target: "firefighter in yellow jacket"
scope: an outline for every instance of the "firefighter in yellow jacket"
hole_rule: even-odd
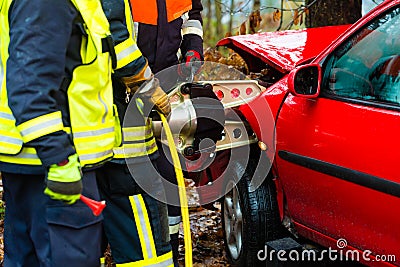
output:
[[[128,0],[102,0],[103,9],[109,21],[112,36],[114,41],[117,61],[117,65],[112,75],[114,92],[114,102],[117,108],[122,128],[122,145],[114,148],[114,159],[97,170],[98,185],[102,199],[106,201],[107,205],[103,212],[105,233],[111,249],[112,257],[117,266],[173,266],[171,248],[169,242],[167,210],[166,204],[157,200],[163,197],[164,191],[159,175],[151,162],[157,158],[158,154],[157,147],[152,132],[150,121],[145,117],[143,108],[150,109],[154,106],[160,112],[167,115],[170,111],[168,97],[160,87],[154,78],[146,60],[142,55],[135,42],[131,12]],[[142,188],[136,183],[141,180],[140,185],[148,184],[147,188]],[[136,92],[143,83],[142,87],[140,94]]]
[[[139,48],[147,59],[152,70],[159,77],[164,89],[169,90],[172,80],[170,67],[179,64],[176,73],[183,80],[189,78],[192,71],[196,72],[199,68],[203,59],[203,33],[201,12],[203,8],[200,0],[151,0],[147,1],[135,0],[130,0],[132,5],[134,21],[138,23],[137,32],[137,42]],[[180,207],[174,203],[179,203],[178,190],[173,190],[172,184],[177,184],[174,167],[166,155],[168,148],[160,149],[163,147],[160,142],[157,142],[161,156],[157,158],[157,165],[165,179],[165,183],[168,190],[167,194],[169,223],[170,227],[171,241],[174,257],[175,266],[177,266],[179,244],[178,239],[179,225],[181,221]],[[182,56],[181,60],[178,57],[178,51]],[[165,72],[159,72],[167,68],[170,68]]]
[[[1,87],[0,98],[0,165],[6,206],[4,226],[4,266],[30,266],[53,267],[57,266],[92,267],[99,266],[102,216],[96,217],[79,199],[81,193],[93,199],[99,199],[94,169],[112,157],[115,144],[115,113],[113,109],[111,75],[112,65],[116,63],[108,22],[103,12],[100,1],[88,0],[55,1],[51,0],[0,0]]]

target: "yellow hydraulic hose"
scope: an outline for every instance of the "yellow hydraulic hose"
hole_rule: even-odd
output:
[[[184,179],[180,162],[173,138],[172,133],[168,124],[167,120],[164,115],[160,113],[160,115],[166,135],[169,147],[173,162],[178,184],[179,195],[183,225],[184,238],[185,258],[185,267],[192,267],[192,246],[190,228],[190,224],[188,206]]]

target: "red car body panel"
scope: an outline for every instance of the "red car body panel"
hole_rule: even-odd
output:
[[[218,42],[217,46],[226,46],[236,51],[244,51],[260,59],[283,73],[287,72],[293,69],[298,62],[313,57],[317,55],[351,25],[342,25],[340,26],[334,26],[314,28],[298,30],[291,30],[275,32],[266,32],[249,35],[241,35],[228,37]]]
[[[350,25],[340,25],[327,27],[313,28],[301,30],[293,30],[281,32],[273,32],[229,37],[220,41],[218,45],[226,45],[235,51],[240,53],[241,49],[259,58],[266,63],[270,64],[282,72],[287,72],[294,68],[299,62],[315,57],[341,34],[348,29]],[[282,79],[263,92],[261,96],[255,99],[248,105],[241,105],[239,109],[251,126],[260,141],[264,142],[269,149],[265,152],[272,163],[275,156],[275,141],[276,135],[268,129],[274,129],[275,122],[271,120],[271,116],[259,116],[271,112],[272,118],[276,118],[278,112],[287,93],[287,79]],[[263,37],[266,44],[260,49],[252,50],[252,40],[256,39],[259,43],[263,43]],[[283,202],[279,200],[281,217],[283,215]],[[278,192],[279,198],[283,200],[283,193]],[[277,180],[277,188],[282,187]],[[275,40],[268,45],[269,39]],[[275,52],[270,54],[268,48]],[[287,41],[295,42],[289,45]],[[286,47],[292,47],[291,51]],[[302,52],[306,52],[303,57]]]
[[[270,32],[248,35],[233,36],[221,40],[217,45],[224,45],[232,49],[237,52],[247,52],[276,68],[278,71],[286,73],[294,68],[296,64],[307,59],[315,57],[341,34],[348,29],[350,25],[335,26],[314,28],[299,30],[293,30],[278,32]],[[274,123],[271,119],[271,116],[260,116],[260,114],[266,114],[271,113],[273,118],[276,118],[279,109],[287,93],[287,86],[286,79],[282,79],[266,90],[262,95],[254,100],[248,105],[243,105],[239,107],[240,110],[250,124],[258,139],[266,143],[268,147],[268,156],[272,161],[274,157],[275,137],[270,131],[262,131],[262,129],[274,129]],[[262,46],[255,49],[258,44]]]
[[[292,30],[277,32],[269,32],[247,35],[232,36],[224,39],[218,42],[218,46],[224,45],[239,53],[245,52],[250,54],[275,68],[281,72],[286,73],[293,69],[299,62],[315,57],[341,34],[351,26],[349,25],[341,25],[339,26],[334,26],[314,28],[299,30]],[[257,98],[248,105],[242,105],[239,108],[251,125],[260,140],[270,139],[270,135],[263,137],[260,126],[264,128],[271,122],[266,121],[266,117],[260,117],[259,114],[265,114],[268,105],[274,119],[287,92],[287,87],[286,80],[282,79],[264,92],[261,97]]]
[[[287,75],[270,87],[261,95],[249,104],[240,108],[260,140],[273,147],[271,140],[276,140],[276,153],[273,171],[278,183],[278,199],[282,216],[284,211],[292,220],[299,234],[322,245],[336,248],[336,240],[343,238],[347,240],[349,249],[355,248],[360,251],[371,250],[374,255],[396,255],[396,262],[373,261],[364,263],[373,266],[400,266],[400,198],[394,193],[376,190],[369,187],[337,178],[319,171],[296,164],[285,159],[287,155],[298,155],[311,161],[315,160],[329,167],[348,170],[350,177],[352,171],[365,178],[364,183],[379,181],[389,187],[400,185],[398,162],[400,147],[400,112],[392,110],[346,102],[320,97],[312,99],[290,95],[287,90]],[[251,54],[260,57],[264,62],[272,65],[284,73],[294,68],[297,62],[320,53],[312,63],[319,63],[342,43],[356,32],[359,28],[373,20],[382,12],[400,4],[400,0],[394,0],[385,2],[373,10],[337,39],[332,45],[328,46],[333,39],[326,41],[325,37],[331,36],[329,32],[322,36],[314,35],[312,29],[301,31],[299,36],[290,38],[284,33],[271,35],[267,33],[251,36],[237,36],[224,39],[218,44],[242,49]],[[266,128],[270,123],[262,124],[266,108],[270,108],[276,122],[276,137],[270,138],[274,133]],[[297,49],[288,44],[282,50],[277,44],[279,39],[292,41],[300,45]],[[323,52],[316,51],[314,44],[321,44],[322,39],[327,47]],[[348,26],[344,26],[337,31],[344,31]],[[311,38],[302,39],[303,33]],[[260,37],[271,39],[266,41]],[[272,160],[274,155],[268,154]]]
[[[397,166],[397,157],[389,155],[396,155],[400,149],[400,141],[398,137],[400,130],[400,113],[371,108],[366,112],[357,105],[320,98],[313,100],[296,97],[289,95],[279,114],[276,127],[277,141],[276,151],[286,151],[378,177],[393,182],[400,183]],[[278,167],[280,180],[283,186],[291,218],[296,222],[309,227],[328,236],[338,239],[345,238],[351,245],[363,250],[368,249],[378,254],[392,254],[400,258],[399,250],[400,246],[400,228],[393,227],[400,224],[400,213],[394,212],[395,207],[400,207],[400,198],[393,196],[333,177],[320,172],[291,163],[277,156],[276,161]]]
[[[347,29],[350,25],[335,26],[298,30],[293,30],[278,32],[272,32],[228,37],[218,42],[217,46],[225,45],[242,55],[245,53],[252,56],[245,61],[249,64],[261,62],[266,63],[280,72],[288,73],[296,64],[307,59],[316,57],[323,49]],[[274,146],[275,148],[274,136],[268,131],[262,131],[262,129],[273,129],[275,124],[273,120],[287,92],[286,80],[283,79],[275,84],[273,88],[269,88],[261,95],[269,97],[260,97],[256,99],[249,105],[243,105],[238,108],[243,114],[260,140],[265,141],[269,148],[267,152],[269,157],[272,161],[275,154]],[[227,164],[224,160],[219,160],[218,163],[213,163],[211,170],[218,169],[224,169],[220,167]],[[202,185],[210,180],[203,174],[198,185]],[[207,192],[200,192],[202,199],[207,199]],[[267,114],[268,111],[273,116],[259,116],[259,114]],[[262,44],[261,48],[253,49],[258,46],[255,44]],[[259,69],[265,65],[260,66],[254,66]],[[219,177],[219,175],[212,175],[212,177]],[[269,51],[275,51],[270,54]],[[252,42],[257,39],[256,43]],[[288,44],[289,41],[293,43]],[[257,61],[252,60],[257,59]]]
[[[322,98],[310,99],[289,95],[282,106],[276,126],[278,155],[282,151],[287,151],[368,175],[378,179],[383,183],[400,185],[400,176],[397,168],[400,145],[399,135],[400,131],[400,113],[396,111]],[[282,186],[286,197],[288,210],[292,219],[297,223],[334,239],[345,238],[350,245],[360,250],[371,250],[374,255],[396,255],[396,265],[400,265],[400,206],[400,198],[396,196],[343,180],[287,161],[277,156],[276,161]],[[327,48],[313,63],[318,63],[331,53],[335,48],[360,28],[372,20],[385,10],[400,4],[400,1],[391,1],[381,5],[356,24],[333,45]],[[320,238],[315,238],[315,234],[302,228],[302,235],[321,243],[327,242]],[[385,265],[389,263],[373,263]]]

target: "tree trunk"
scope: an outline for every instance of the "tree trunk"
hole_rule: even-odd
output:
[[[362,7],[362,0],[317,0],[309,9],[309,13],[306,18],[306,27],[315,27],[347,24],[351,24],[357,21],[361,17]],[[306,5],[311,3],[315,0],[306,0]]]
[[[211,25],[212,21],[212,7],[211,0],[207,0],[206,3],[206,8],[207,12],[206,15],[206,19],[204,27],[204,39],[208,40],[213,34]]]
[[[233,15],[235,1],[233,0],[231,0],[230,7],[230,16],[228,28],[228,32],[233,35],[232,32],[233,19],[234,13]]]
[[[216,1],[215,2],[215,8],[216,26],[216,36],[220,37],[223,36],[222,30],[223,32],[223,30],[221,22],[222,18],[221,3],[222,2]]]
[[[253,7],[253,11],[259,10],[261,5],[260,0],[254,0]]]

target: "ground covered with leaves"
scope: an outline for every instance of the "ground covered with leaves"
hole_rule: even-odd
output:
[[[194,186],[194,182],[190,180],[186,180],[188,204],[189,206],[189,214],[191,231],[193,266],[196,267],[204,266],[213,267],[220,267],[229,266],[225,253],[223,239],[223,233],[221,219],[221,205],[217,202],[212,205],[207,209],[202,208],[199,204],[199,200],[197,192]],[[184,266],[185,259],[184,258],[184,239],[182,226],[181,226],[179,238],[180,244],[179,250],[180,254],[179,260],[180,266]]]
[[[221,225],[221,213],[220,206],[218,203],[214,205],[215,210],[208,210],[200,207],[196,209],[191,209],[190,214],[191,229],[193,252],[193,266],[196,267],[204,266],[217,267],[229,266],[225,255],[223,239],[223,233]],[[183,236],[181,233],[180,238],[180,265],[184,267],[184,259]]]

